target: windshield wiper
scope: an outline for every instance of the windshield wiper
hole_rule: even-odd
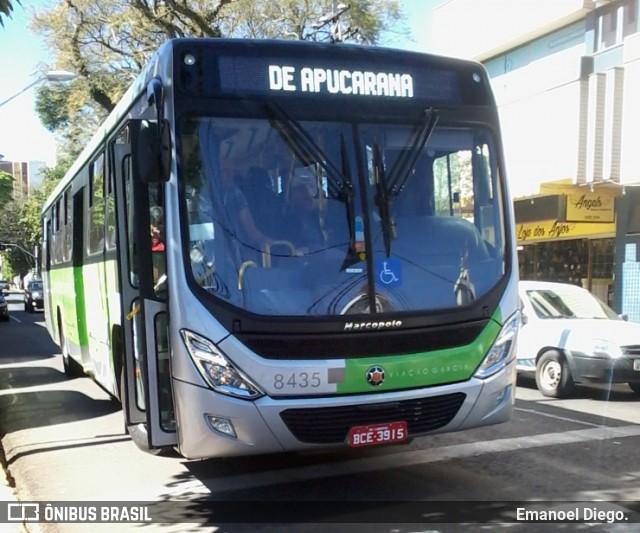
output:
[[[390,199],[396,198],[402,191],[408,179],[409,175],[437,124],[439,116],[435,109],[430,108],[425,111],[424,119],[417,127],[413,140],[408,150],[404,151],[401,155],[395,162],[389,173],[389,186],[387,193]]]
[[[306,164],[317,163],[324,170],[327,177],[329,191],[333,196],[344,202],[346,197],[353,194],[352,189],[340,170],[333,163],[301,124],[290,116],[281,108],[275,104],[270,103],[266,105],[268,118],[270,123],[296,155],[296,157]]]
[[[390,256],[391,240],[395,238],[395,225],[390,212],[390,202],[399,196],[403,189],[409,176],[434,129],[438,121],[438,114],[432,107],[425,111],[424,120],[418,125],[409,149],[403,152],[395,162],[387,178],[382,157],[382,152],[377,140],[373,145],[373,160],[374,178],[376,189],[376,195],[375,200],[381,220],[386,258]]]
[[[373,155],[372,160],[374,176],[374,180],[376,189],[375,202],[380,216],[386,257],[390,257],[390,247],[391,239],[395,237],[395,229],[393,220],[390,213],[388,188],[387,187],[384,165],[380,147],[377,141],[373,144]]]
[[[355,241],[355,210],[353,202],[353,187],[351,179],[351,174],[348,157],[346,144],[343,133],[341,135],[341,157],[342,175],[346,189],[344,193],[342,201],[344,202],[346,210],[346,215],[349,233],[349,242],[348,255],[351,256],[355,255],[356,250]]]
[[[348,256],[355,256],[355,212],[353,202],[354,193],[345,139],[341,134],[341,170],[336,166],[300,123],[291,117],[282,108],[270,102],[267,106],[267,113],[270,123],[296,155],[303,163],[317,163],[324,171],[327,178],[328,191],[330,195],[345,204],[349,235],[349,243]]]

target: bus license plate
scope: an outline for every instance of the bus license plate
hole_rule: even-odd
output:
[[[357,426],[351,428],[348,435],[348,445],[354,447],[358,447],[401,442],[407,440],[407,425],[405,421],[393,422],[373,425]]]
[[[640,359],[635,359],[633,365],[634,371],[640,371]]]

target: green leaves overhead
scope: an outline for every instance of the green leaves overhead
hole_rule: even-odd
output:
[[[14,6],[12,1],[8,0],[0,0],[0,26],[4,26],[4,19],[11,16],[12,11],[14,10]],[[15,3],[21,5],[19,0],[15,0]]]
[[[14,181],[14,176],[0,169],[0,209],[9,201],[11,200],[13,191]]]
[[[327,17],[336,3],[330,0],[158,0],[63,0],[35,14],[31,24],[31,29],[45,37],[48,47],[55,55],[55,68],[76,72],[80,76],[65,87],[43,87],[39,89],[37,110],[45,125],[55,131],[65,130],[66,142],[74,142],[69,133],[77,120],[86,126],[75,130],[86,131],[87,122],[99,123],[108,114],[160,44],[173,37],[227,37],[250,38],[327,40],[336,34],[337,26]],[[407,33],[399,0],[352,0],[339,18],[341,36],[362,43],[377,44],[383,33]]]

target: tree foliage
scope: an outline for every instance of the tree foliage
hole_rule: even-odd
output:
[[[13,1],[9,0],[0,0],[0,26],[4,26],[4,19],[7,17],[11,17],[11,14],[14,9]],[[20,4],[20,0],[16,0],[16,4]]]
[[[42,240],[41,221],[41,213],[45,200],[51,193],[70,165],[70,161],[62,158],[54,168],[45,168],[43,181],[39,188],[32,190],[25,200],[12,200],[5,203],[0,210],[0,241],[12,243],[16,245],[5,252],[5,258],[12,272],[21,274],[25,273],[35,266],[33,255],[34,248],[39,245]]]
[[[42,85],[37,94],[37,111],[47,127],[56,132],[68,151],[77,153],[86,142],[88,133],[105,118],[160,44],[173,37],[218,37],[325,40],[330,34],[331,23],[318,26],[335,3],[331,0],[111,0],[61,0],[36,14],[32,21],[32,29],[45,38],[55,57],[56,68],[76,72],[80,77],[64,87]],[[358,29],[357,33],[350,32],[359,42],[377,44],[384,33],[395,31],[407,32],[399,0],[352,0],[340,19],[342,29]]]
[[[0,208],[7,202],[11,200],[13,195],[14,177],[10,174],[4,171],[0,170]]]
[[[271,0],[238,0],[233,9],[223,11],[220,23],[220,27],[226,37],[282,39],[331,40],[331,16],[334,2],[313,0],[282,0],[275,2]],[[378,44],[384,31],[391,31],[397,24],[400,31],[407,28],[402,27],[403,15],[399,0],[354,0],[347,3],[348,7],[338,19],[343,35],[350,33],[355,41],[370,44]]]

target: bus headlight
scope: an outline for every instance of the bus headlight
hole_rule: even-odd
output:
[[[515,357],[515,347],[520,324],[520,311],[516,311],[504,324],[494,343],[488,352],[485,358],[475,374],[476,377],[484,379],[496,373],[512,361]]]
[[[226,357],[212,342],[201,336],[187,330],[181,330],[181,335],[189,353],[207,383],[217,392],[239,398],[252,400],[265,395],[244,373],[233,365]]]

